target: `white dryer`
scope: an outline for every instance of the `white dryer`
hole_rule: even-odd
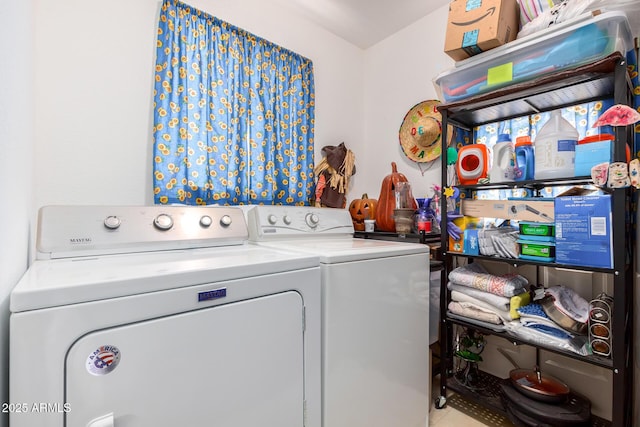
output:
[[[226,207],[209,208],[158,206],[150,207],[45,207],[39,211],[38,236],[38,257],[11,294],[10,343],[10,423],[12,427],[111,427],[240,426],[320,427],[320,274],[317,256],[295,254],[247,244],[247,227],[241,209]]]
[[[354,238],[351,218],[347,210],[278,206],[257,206],[247,211],[250,240],[264,247],[278,248],[319,256],[322,281],[322,363],[323,427],[425,427],[428,423],[430,400],[429,323],[429,249],[427,245]]]

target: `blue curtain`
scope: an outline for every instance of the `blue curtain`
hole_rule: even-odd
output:
[[[310,200],[313,188],[314,120],[314,88],[313,65],[310,60],[176,0],[165,0],[161,9],[158,28],[154,94],[154,197],[156,203],[207,204],[304,204]]]

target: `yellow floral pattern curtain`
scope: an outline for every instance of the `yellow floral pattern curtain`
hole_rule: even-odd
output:
[[[315,111],[313,65],[310,60],[176,0],[166,0],[161,7],[157,37],[154,97],[154,197],[156,203],[209,204],[304,204],[309,201],[313,190],[314,116]]]

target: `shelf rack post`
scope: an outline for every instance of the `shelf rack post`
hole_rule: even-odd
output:
[[[442,117],[442,141],[448,141],[448,126],[452,124],[461,128],[470,129],[485,124],[592,101],[613,98],[615,104],[633,105],[632,98],[633,91],[625,59],[618,52],[603,59],[577,68],[569,72],[545,75],[530,82],[506,88],[458,102],[439,106]],[[542,348],[588,363],[612,370],[612,427],[626,427],[632,425],[633,385],[634,374],[633,361],[634,285],[635,273],[633,269],[634,249],[629,238],[631,231],[630,225],[632,212],[628,209],[631,191],[627,189],[613,189],[612,194],[612,246],[614,263],[612,269],[591,269],[605,272],[613,276],[614,292],[614,308],[611,320],[612,358],[604,359],[590,356],[584,357],[544,346]],[[469,255],[449,253],[448,242],[446,200],[441,197],[441,243],[444,267],[441,273],[440,329],[441,351],[440,381],[441,397],[446,403],[447,380],[453,369],[452,333],[454,323],[476,328],[473,324],[447,318],[447,307],[450,297],[447,286],[447,276],[453,265],[453,257],[475,258]],[[615,127],[614,162],[626,162],[626,143],[632,141],[632,127]],[[546,185],[583,185],[591,183],[585,176],[540,183],[535,181],[523,182],[518,184],[538,191]],[[447,149],[443,147],[441,180],[444,187],[447,182]],[[554,265],[517,260],[517,264],[532,264],[547,267]],[[525,341],[504,336],[514,342],[536,346]],[[480,328],[484,334],[504,335]],[[490,402],[474,399],[481,404],[491,406]],[[477,190],[481,186],[466,186],[468,190]],[[589,270],[584,267],[574,267],[578,270]]]

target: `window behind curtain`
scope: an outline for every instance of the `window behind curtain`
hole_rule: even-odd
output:
[[[154,197],[156,203],[211,204],[303,204],[309,201],[313,188],[314,120],[314,83],[312,61],[176,0],[165,0],[161,9],[158,30],[154,96]]]

